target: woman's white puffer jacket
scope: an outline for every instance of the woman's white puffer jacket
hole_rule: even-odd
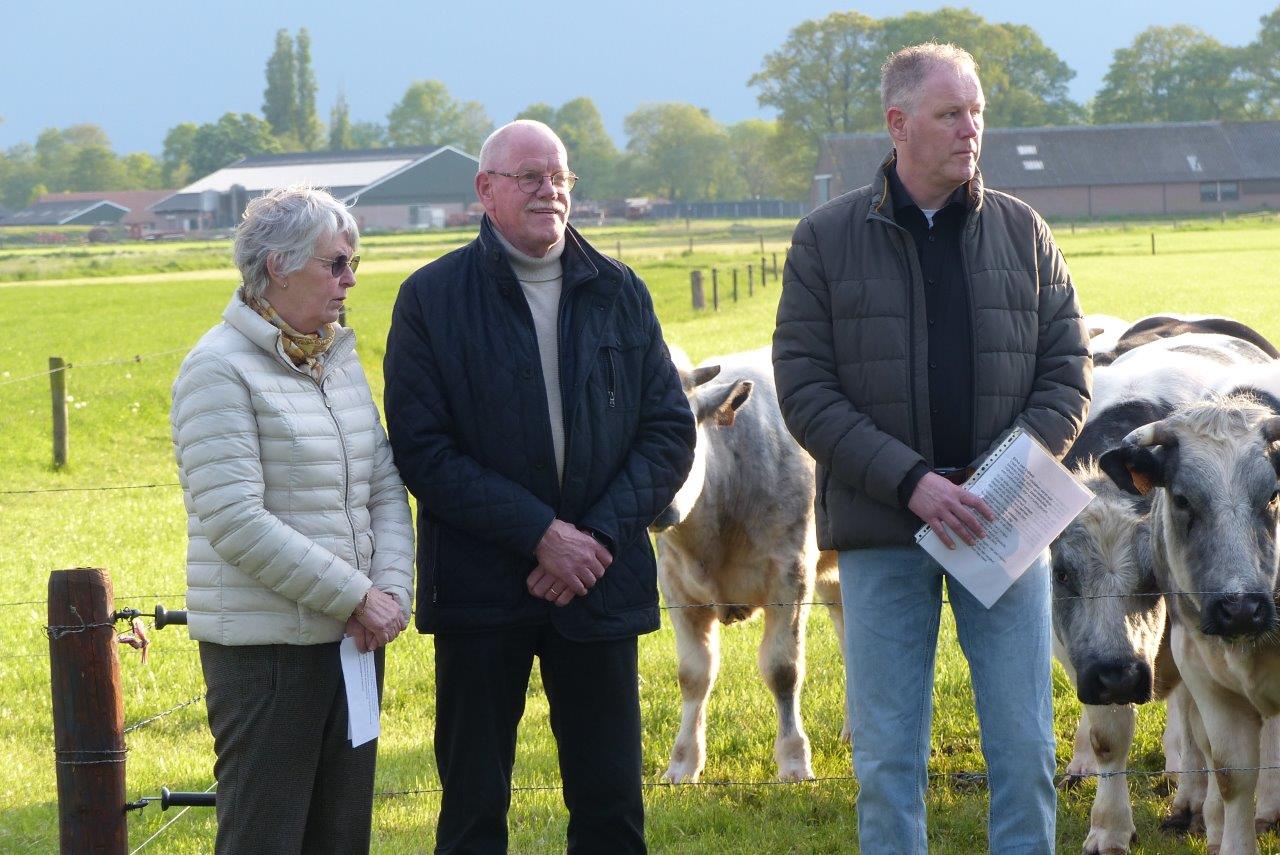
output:
[[[341,639],[345,623],[371,584],[395,596],[408,618],[412,592],[413,534],[406,492],[393,463],[391,450],[354,348],[354,332],[343,328],[326,355],[320,384],[283,354],[280,332],[235,295],[223,315],[225,321],[206,333],[184,360],[173,388],[172,433],[188,517],[187,596],[190,638],[226,645],[324,643]]]

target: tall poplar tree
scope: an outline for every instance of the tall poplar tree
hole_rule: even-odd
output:
[[[279,29],[276,35],[275,49],[266,66],[266,86],[262,108],[264,118],[270,126],[272,134],[278,138],[296,138],[297,95],[298,90],[293,43],[286,29]]]
[[[352,128],[349,113],[349,108],[344,92],[340,91],[331,110],[329,128],[329,143],[328,147],[330,151],[341,151],[353,148]]]
[[[295,40],[295,71],[297,90],[294,127],[294,131],[297,141],[303,150],[311,151],[320,148],[321,128],[316,106],[316,80],[311,61],[310,37],[306,27],[299,30]]]

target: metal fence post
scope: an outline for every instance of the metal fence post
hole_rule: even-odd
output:
[[[69,452],[66,382],[67,365],[61,357],[50,357],[49,362],[51,389],[53,452],[53,464],[55,468],[61,468],[67,465]]]

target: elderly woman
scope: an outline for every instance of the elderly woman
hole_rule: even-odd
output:
[[[412,531],[406,495],[354,346],[354,334],[336,323],[346,295],[356,283],[358,227],[346,209],[328,193],[308,188],[288,188],[251,200],[236,234],[234,257],[244,281],[215,325],[185,358],[174,386],[171,423],[188,518],[187,597],[190,636],[199,641],[209,723],[214,738],[219,853],[367,852],[369,846],[376,740],[352,748],[339,652],[344,633],[363,651],[374,650],[381,686],[383,647],[406,627],[410,612]]]

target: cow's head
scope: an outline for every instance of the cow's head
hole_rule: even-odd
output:
[[[670,504],[650,526],[651,531],[659,532],[679,524],[689,515],[701,494],[706,477],[708,445],[706,431],[732,428],[737,410],[746,403],[751,394],[754,384],[748,380],[733,380],[711,383],[721,373],[719,364],[694,368],[686,354],[677,347],[670,347],[671,355],[679,374],[688,401],[697,423],[697,442],[694,459],[689,475]]]
[[[1051,545],[1054,631],[1057,649],[1074,681],[1079,701],[1093,705],[1143,703],[1151,700],[1155,691],[1156,661],[1165,627],[1165,604],[1158,591],[1152,560],[1147,516],[1149,501],[1119,490],[1091,460],[1075,470],[1076,477],[1094,492],[1095,497]]]
[[[1156,559],[1167,566],[1170,584],[1180,593],[1179,608],[1204,634],[1230,638],[1256,636],[1276,628],[1277,523],[1280,511],[1276,441],[1280,441],[1280,418],[1250,397],[1215,398],[1182,408],[1163,420],[1138,428],[1102,457],[1100,464],[1117,486],[1135,495],[1152,495],[1152,533]]]

